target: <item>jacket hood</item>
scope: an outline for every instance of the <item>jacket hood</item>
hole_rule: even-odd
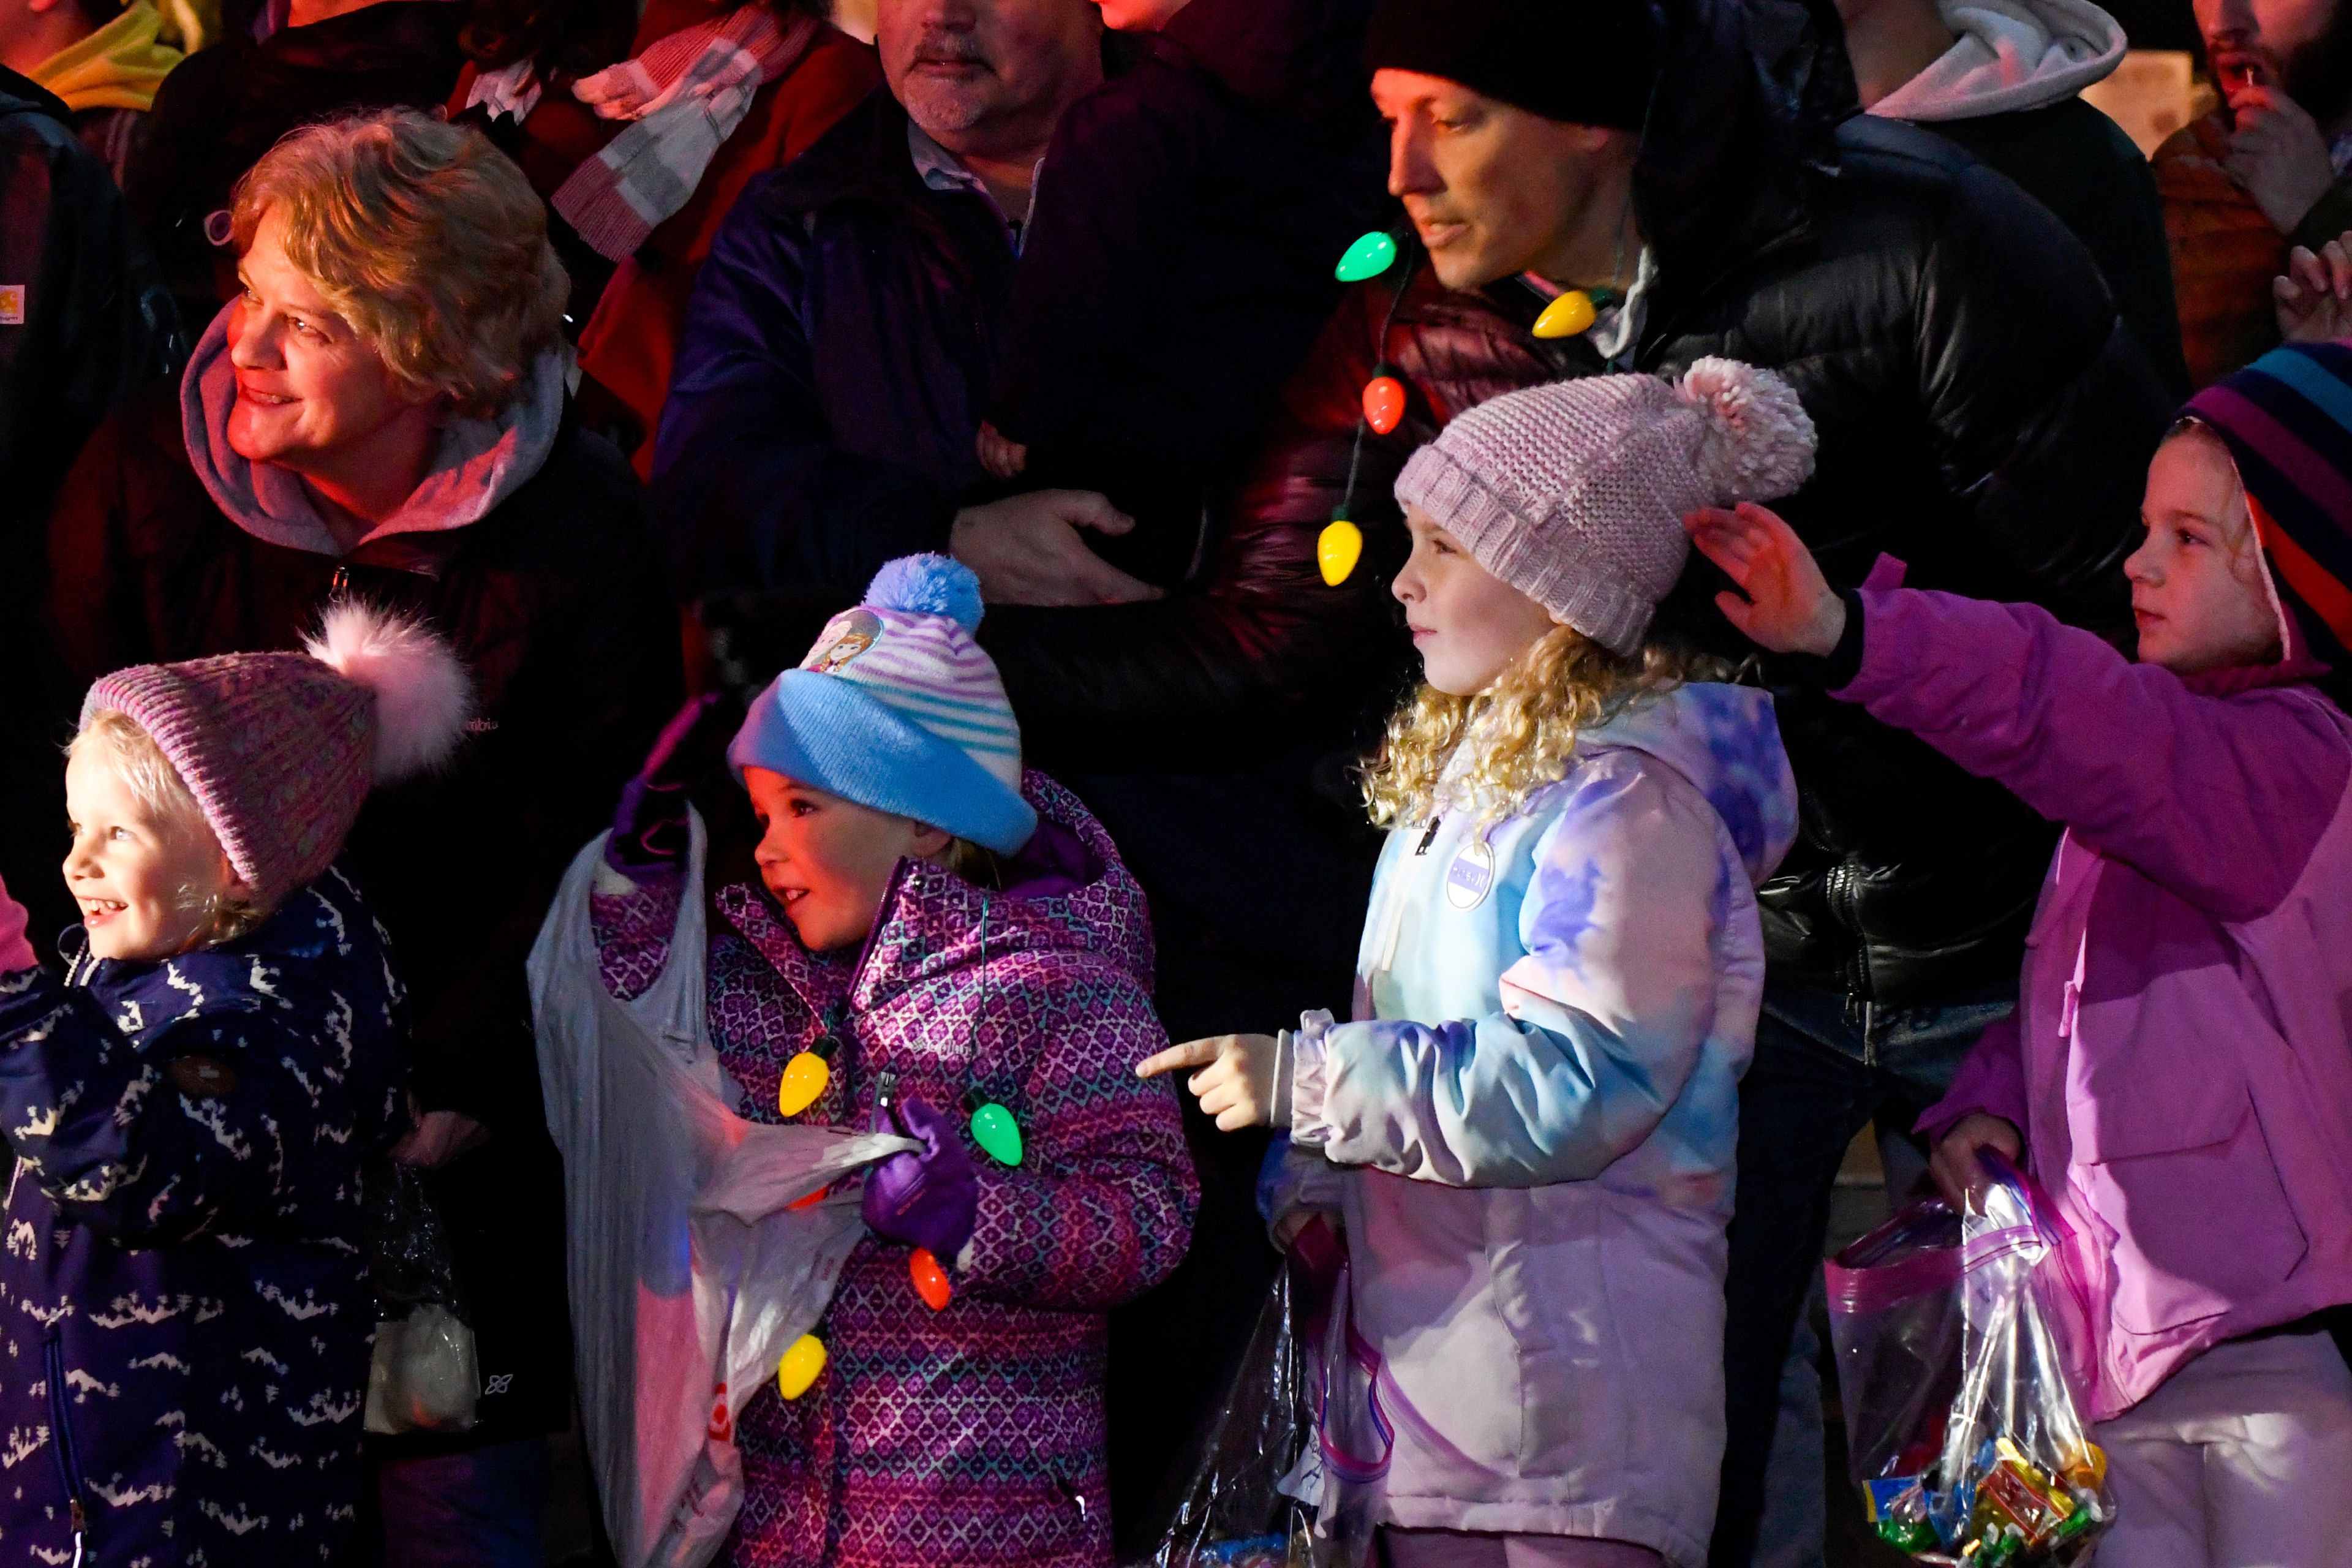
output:
[[[1130,976],[1148,992],[1153,984],[1153,942],[1145,899],[1108,835],[1074,795],[1034,769],[1024,775],[1023,793],[1039,816],[1039,829],[1021,853],[1006,858],[1007,887],[986,891],[939,866],[913,859],[901,863],[853,974],[845,963],[807,952],[773,902],[755,882],[730,884],[716,896],[719,910],[816,1011],[851,984],[849,1005],[862,1013],[916,985],[1018,955],[1093,956]]]
[[[1925,122],[1949,121],[2045,107],[2066,100],[2114,72],[2126,49],[2125,33],[2112,16],[2089,0],[1943,0],[1938,8],[1944,23],[1958,36],[1950,50],[1868,110],[1875,116]]]
[[[457,530],[478,521],[538,473],[553,448],[562,423],[566,390],[564,359],[553,352],[541,355],[512,400],[493,417],[451,419],[427,474],[400,511],[370,532],[368,539]],[[215,504],[247,532],[271,544],[331,556],[343,553],[297,475],[269,464],[250,462],[231,450],[225,429],[235,398],[235,380],[226,342],[227,307],[223,307],[196,346],[180,386],[184,433],[191,464]]]
[[[1579,751],[1615,747],[1642,751],[1672,767],[1700,791],[1724,822],[1752,880],[1760,883],[1775,869],[1794,841],[1798,825],[1796,788],[1769,695],[1755,688],[1696,681],[1637,704],[1579,736]]]

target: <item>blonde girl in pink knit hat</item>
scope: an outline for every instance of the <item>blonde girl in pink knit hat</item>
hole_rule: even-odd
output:
[[[1394,719],[1365,780],[1373,819],[1389,827],[1360,948],[1354,1020],[1310,1012],[1294,1031],[1188,1041],[1139,1064],[1146,1075],[1179,1069],[1221,1128],[1272,1123],[1292,1144],[1269,1194],[1277,1235],[1336,1208],[1349,1248],[1352,1323],[1375,1355],[1391,1447],[1353,1456],[1380,1472],[1385,1559],[1399,1568],[1693,1568],[1706,1560],[1724,1433],[1721,1346],[1738,1081],[1751,1050],[1764,970],[1755,885],[1772,871],[1796,832],[1795,790],[1767,694],[1709,679],[1708,662],[1653,633],[1652,622],[1689,554],[1681,517],[1708,495],[1786,495],[1811,472],[1814,433],[1790,386],[1766,370],[1710,357],[1672,381],[1644,374],[1596,377],[1528,389],[1469,409],[1410,459],[1397,483],[1413,548],[1392,584],[1422,658],[1424,685]]]
[[[446,645],[416,626],[344,605],[304,652],[251,653],[118,670],[92,686],[67,767],[73,844],[63,870],[85,919],[61,941],[62,975],[37,963],[20,907],[0,887],[0,1131],[15,1157],[0,1279],[0,1430],[9,1433],[9,1487],[0,1490],[0,1558],[12,1562],[274,1563],[343,1561],[360,1489],[359,1444],[374,1318],[362,1247],[360,1166],[403,1131],[399,1052],[405,1003],[383,938],[358,891],[332,865],[372,784],[437,763],[456,743],[469,710],[468,679]]]

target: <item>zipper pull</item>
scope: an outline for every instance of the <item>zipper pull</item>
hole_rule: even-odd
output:
[[[898,1077],[894,1071],[883,1071],[877,1075],[875,1099],[870,1130],[877,1132],[893,1131],[894,1125],[891,1113],[896,1105]]]
[[[1414,852],[1415,857],[1426,856],[1442,826],[1444,818],[1442,814],[1431,819]]]

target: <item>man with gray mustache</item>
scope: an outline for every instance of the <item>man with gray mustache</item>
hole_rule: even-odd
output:
[[[794,163],[751,183],[717,238],[688,310],[657,444],[651,501],[667,537],[678,598],[761,584],[807,595],[813,607],[837,608],[888,558],[950,546],[991,583],[990,553],[1033,563],[1075,594],[1045,602],[1120,602],[1157,593],[1086,550],[1076,529],[1125,532],[1132,523],[1094,492],[1046,489],[962,508],[958,496],[984,477],[973,448],[1040,165],[1062,111],[1103,81],[1101,13],[1087,0],[880,0],[876,32],[887,84]]]

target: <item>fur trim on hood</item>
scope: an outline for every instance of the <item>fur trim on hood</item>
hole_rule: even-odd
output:
[[[2089,0],[1943,0],[1938,8],[1944,23],[1959,36],[1950,50],[1902,87],[1869,108],[1879,117],[1930,123],[1974,119],[2058,104],[2113,73],[2127,47],[2123,30],[2110,15]]]
[[[494,417],[452,419],[426,475],[402,510],[377,527],[367,538],[452,530],[476,523],[537,474],[551,452],[561,423],[566,392],[565,359],[553,352],[541,356],[515,398]],[[184,431],[191,463],[215,504],[246,531],[270,543],[319,554],[344,554],[297,476],[272,465],[249,462],[228,447],[225,428],[236,395],[226,342],[226,306],[198,341],[180,387]]]

